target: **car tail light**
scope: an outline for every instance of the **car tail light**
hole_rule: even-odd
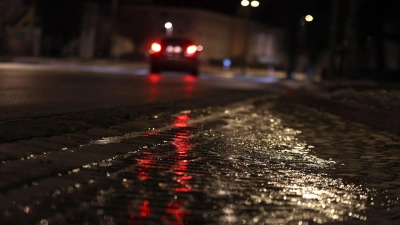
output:
[[[194,45],[192,45],[188,47],[186,51],[188,55],[189,54],[193,54],[197,51],[197,47]]]
[[[160,52],[162,47],[161,46],[161,45],[157,43],[153,43],[151,46],[151,50],[154,52]]]

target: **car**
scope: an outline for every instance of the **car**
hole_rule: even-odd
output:
[[[202,46],[198,46],[191,40],[186,38],[180,37],[166,37],[151,44],[150,51],[150,73],[159,73],[162,71],[181,71],[188,72],[194,76],[198,76],[199,72],[199,53],[202,49]]]

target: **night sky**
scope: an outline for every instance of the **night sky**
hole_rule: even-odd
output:
[[[300,14],[305,14],[318,13],[315,11],[321,11],[323,16],[329,14],[331,2],[330,0],[259,0],[260,6],[256,8],[252,8],[251,14],[253,19],[275,26],[286,26],[289,12],[293,6],[298,10]],[[159,5],[163,5],[179,7],[190,7],[204,9],[222,13],[232,15],[237,15],[238,9],[243,6],[240,5],[241,0],[154,0],[155,3]],[[298,4],[292,4],[292,2],[296,2]]]
[[[183,0],[154,0],[154,4],[155,3],[159,5],[164,5],[182,7],[182,6],[186,7],[190,7],[206,9],[211,9],[211,10],[227,14],[235,14],[238,6],[240,5],[240,1],[236,0]]]
[[[322,33],[326,33],[329,28],[332,0],[259,0],[261,6],[257,8],[252,8],[251,14],[253,19],[270,26],[283,28],[287,28],[289,19],[293,20],[295,16],[297,20],[308,14],[314,15],[314,23]],[[55,33],[62,31],[66,37],[72,35],[77,35],[77,23],[78,25],[81,17],[81,5],[84,0],[35,0],[38,7],[38,13],[41,19],[40,22],[43,26],[45,33]],[[364,35],[369,35],[369,25],[381,20],[396,18],[400,18],[398,11],[400,8],[400,0],[360,0],[360,26]],[[203,9],[230,15],[236,16],[239,8],[242,7],[239,0],[152,0],[153,4],[177,7],[187,7]],[[141,1],[144,2],[151,2],[151,0],[118,0],[121,7],[125,4]],[[93,1],[105,4],[111,4],[111,0],[91,0]],[[293,17],[293,13],[297,14]]]
[[[328,17],[331,11],[332,0],[259,0],[261,6],[252,10],[252,12],[254,19],[274,25],[283,25],[287,21],[288,13],[293,6],[300,15],[313,14],[322,17]],[[198,8],[220,12],[226,14],[235,15],[240,5],[241,0],[153,0],[155,4],[182,7],[189,7]],[[360,0],[360,8],[359,8],[362,19],[369,19],[379,17],[383,19],[400,18],[400,0]]]
[[[331,9],[331,4],[332,0],[259,0],[260,7],[251,9],[252,18],[261,22],[276,26],[286,26],[291,8],[295,8],[299,15],[313,14],[316,19],[329,20]],[[240,5],[241,0],[152,0],[155,4],[176,7],[187,7],[204,9],[230,15],[237,15],[238,9],[243,6]],[[361,16],[367,20],[377,16],[385,18],[399,18],[400,0],[361,0],[360,9]],[[69,18],[76,15],[80,12],[78,7],[84,0],[36,0],[39,7],[39,11],[43,12],[47,15],[54,16],[50,14],[61,15],[58,19]],[[140,0],[119,0],[119,4],[138,2]],[[100,3],[111,4],[111,0],[92,0]],[[151,0],[146,1],[151,2]]]

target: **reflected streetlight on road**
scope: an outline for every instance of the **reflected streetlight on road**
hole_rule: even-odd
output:
[[[166,22],[165,25],[166,31],[166,35],[168,36],[172,36],[173,30],[173,26],[171,22]]]

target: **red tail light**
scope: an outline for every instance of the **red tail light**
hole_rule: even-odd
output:
[[[193,54],[197,51],[197,47],[194,45],[192,45],[188,47],[186,51],[188,54]]]
[[[162,47],[161,46],[161,45],[157,43],[153,43],[151,46],[151,50],[154,52],[160,52]]]

